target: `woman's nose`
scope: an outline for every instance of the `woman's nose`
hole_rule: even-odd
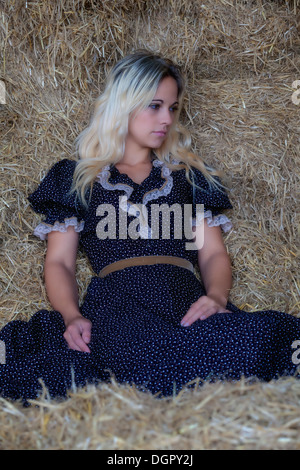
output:
[[[167,125],[171,125],[173,121],[173,115],[169,108],[167,109],[163,109],[162,112],[161,119],[161,123]]]

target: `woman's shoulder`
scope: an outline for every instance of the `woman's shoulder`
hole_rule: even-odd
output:
[[[69,191],[70,191],[72,184],[74,171],[76,166],[76,161],[69,159],[62,159],[62,160],[55,162],[45,174],[42,178],[38,186],[33,193],[27,196],[32,205],[40,203],[42,201],[54,201],[61,202],[66,199],[70,199]]]
[[[212,186],[213,179],[211,182],[198,167],[192,166],[188,169],[184,162],[179,161],[175,161],[175,167],[173,167],[173,174],[177,180],[185,184],[190,188],[194,185],[199,188],[206,191],[211,191],[213,184]],[[219,184],[220,180],[218,177],[213,180]]]
[[[45,173],[45,174],[41,180],[39,188],[42,190],[54,190],[58,192],[58,193],[67,191],[71,189],[75,169],[77,161],[65,158],[54,163]]]
[[[73,178],[73,174],[77,163],[75,160],[71,160],[71,159],[66,158],[56,162],[51,166],[46,175],[47,177],[47,174],[59,177],[59,176],[63,177],[70,176],[70,174]]]
[[[186,170],[185,165],[179,163],[177,170],[172,173],[178,186],[179,186],[186,192],[193,201],[193,203],[204,204],[205,207],[216,210],[223,209],[231,209],[232,206],[228,196],[228,189],[224,187],[220,177],[216,175],[212,175],[209,177],[197,167],[191,166],[190,170]]]

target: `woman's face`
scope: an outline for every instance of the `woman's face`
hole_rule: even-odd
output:
[[[175,79],[171,77],[166,77],[160,82],[155,95],[151,103],[148,108],[132,115],[129,120],[128,134],[126,140],[126,145],[134,146],[136,150],[143,149],[151,149],[160,148],[167,136],[167,134],[175,118],[176,113],[178,109],[178,88]]]

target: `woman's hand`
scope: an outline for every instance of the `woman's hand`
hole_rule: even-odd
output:
[[[181,323],[182,326],[189,326],[197,320],[203,320],[207,318],[216,313],[221,313],[223,312],[228,313],[232,313],[217,301],[207,295],[205,296],[201,296],[197,301],[193,303],[184,317],[182,318]]]
[[[87,346],[90,341],[91,337],[91,329],[92,325],[89,320],[81,316],[79,316],[66,323],[66,329],[64,335],[63,335],[67,342],[70,348],[78,351],[85,352],[90,352],[89,346]]]

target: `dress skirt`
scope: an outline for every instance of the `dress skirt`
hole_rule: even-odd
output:
[[[245,312],[228,302],[227,307],[232,313],[217,313],[204,320],[198,320],[188,327],[181,326],[180,322],[188,307],[204,293],[202,284],[194,274],[183,268],[169,265],[131,267],[110,274],[103,279],[93,276],[81,309],[82,314],[92,322],[92,334],[89,354],[69,349],[63,335],[65,329],[63,320],[59,312],[42,310],[34,314],[29,321],[12,321],[0,331],[0,340],[5,344],[6,352],[5,364],[0,364],[0,388],[2,397],[25,400],[36,398],[45,386],[50,397],[66,397],[73,386],[83,386],[88,383],[108,382],[112,376],[120,383],[133,384],[142,390],[146,390],[158,396],[168,396],[178,392],[187,384],[218,380],[238,380],[242,377],[255,377],[266,382],[284,375],[297,376],[297,365],[293,359],[293,342],[300,339],[300,320],[289,314],[271,310],[252,312]]]

